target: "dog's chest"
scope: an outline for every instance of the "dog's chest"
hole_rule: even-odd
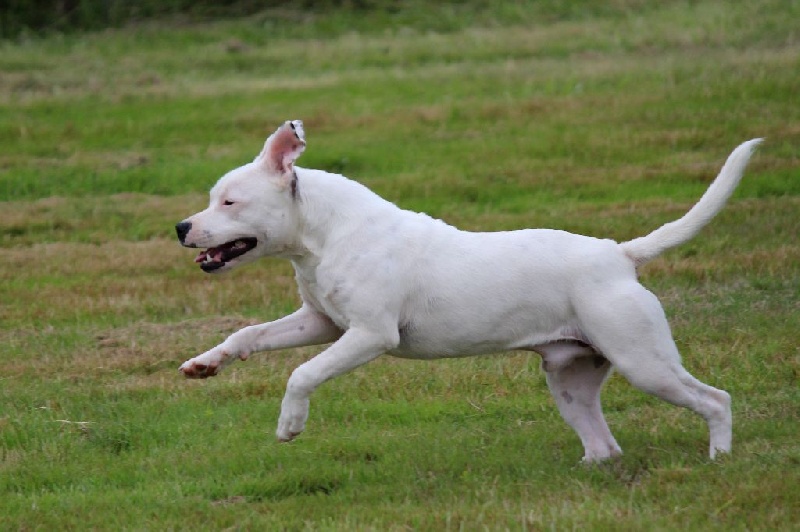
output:
[[[346,305],[347,297],[344,292],[343,285],[343,281],[326,280],[326,279],[319,280],[314,277],[310,278],[303,276],[298,272],[297,278],[298,288],[301,296],[306,303],[311,305],[317,310],[326,315],[340,328],[345,329],[349,328],[350,324],[350,320],[346,312]]]

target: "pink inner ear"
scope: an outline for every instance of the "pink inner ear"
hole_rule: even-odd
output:
[[[281,174],[286,174],[291,172],[294,161],[298,158],[305,148],[305,142],[299,138],[289,124],[287,123],[276,131],[268,142],[266,158],[271,167]]]

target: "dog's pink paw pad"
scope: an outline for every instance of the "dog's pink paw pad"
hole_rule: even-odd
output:
[[[197,363],[186,363],[179,368],[186,378],[202,379],[214,376],[218,373],[219,367],[218,363],[207,364]]]

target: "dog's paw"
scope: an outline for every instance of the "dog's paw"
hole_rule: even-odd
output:
[[[214,362],[207,363],[209,364],[198,361],[198,357],[184,362],[179,369],[186,378],[198,379],[202,379],[217,375],[221,368],[221,364]]]
[[[248,359],[249,351],[241,349],[229,340],[202,354],[183,363],[179,369],[187,378],[205,378],[217,375],[223,368],[235,360],[238,359],[243,361]]]
[[[282,404],[281,414],[279,420],[276,435],[279,441],[284,442],[288,442],[292,440],[304,430],[306,421],[308,417],[309,403],[309,399],[302,399],[298,400],[285,397]]]
[[[222,369],[226,365],[232,361],[234,357],[225,349],[221,346],[217,346],[209,351],[187,361],[182,364],[179,369],[186,378],[207,378],[217,375]]]

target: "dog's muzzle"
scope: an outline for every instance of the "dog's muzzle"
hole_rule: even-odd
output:
[[[250,251],[257,247],[259,241],[254,237],[241,237],[223,244],[205,249],[199,253],[195,259],[195,263],[198,263],[203,271],[210,273],[219,270],[228,263]],[[188,221],[183,221],[175,225],[177,236],[181,244],[186,247],[195,248],[199,246],[195,243],[186,244],[186,239],[192,228],[192,223]]]

